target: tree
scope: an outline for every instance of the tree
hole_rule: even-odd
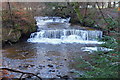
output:
[[[116,6],[116,2],[113,3],[113,8],[117,7]]]
[[[79,5],[79,3],[75,2],[74,1],[73,6],[75,11],[78,17],[80,24],[84,23],[83,22],[83,17],[80,12]]]
[[[108,2],[108,8],[111,8],[111,2]]]
[[[118,8],[119,10],[117,11],[120,11],[120,0],[118,3],[119,7]]]
[[[102,2],[102,8],[104,8],[104,2]]]
[[[7,2],[9,11],[10,17],[12,23],[11,23],[13,28],[14,28],[14,24],[12,11],[11,8],[10,2]]]

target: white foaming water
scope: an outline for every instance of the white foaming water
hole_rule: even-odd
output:
[[[114,49],[111,49],[103,47],[82,47],[81,50],[89,52],[93,53],[91,52],[95,51],[112,51]]]
[[[35,24],[39,27],[41,27],[41,26],[46,24],[47,23],[69,23],[70,19],[70,17],[65,19],[60,17],[35,17],[37,24]]]
[[[91,31],[83,30],[69,29],[60,29],[58,30],[42,30],[38,32],[32,33],[30,37],[27,41],[29,42],[38,43],[36,42],[43,43],[50,43],[54,44],[67,43],[80,43],[89,44],[87,43],[92,44],[100,44],[103,42],[98,42],[97,39],[102,37],[102,32],[100,31]]]
[[[97,40],[98,38],[102,38],[102,31],[95,30],[93,31],[87,30],[71,29],[56,29],[44,30],[39,27],[38,27],[39,31],[37,32],[32,33],[30,37],[27,41],[29,42],[36,43],[44,43],[49,44],[47,43],[54,44],[69,43],[75,43],[90,44],[100,44],[103,42],[98,42]],[[70,18],[64,19],[63,19],[60,17],[35,17],[36,21],[37,21],[37,25],[39,26],[45,24],[49,22],[50,24],[50,22],[55,23],[55,22],[64,23],[69,23]]]

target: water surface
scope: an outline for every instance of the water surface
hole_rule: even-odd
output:
[[[90,59],[89,58],[88,56],[91,54],[87,54],[89,53],[85,51],[84,52],[83,47],[89,46],[87,47],[93,47],[98,45],[92,44],[59,44],[52,45],[54,44],[35,43],[22,42],[17,44],[16,44],[9,47],[4,48],[2,54],[3,52],[3,66],[6,67],[19,70],[24,71],[35,73],[38,73],[41,77],[46,78],[58,78],[58,75],[64,76],[66,75],[70,77],[79,77],[74,74],[75,71],[81,72],[79,73],[83,74],[83,70],[77,67],[77,66],[82,63],[80,62],[79,61],[80,56],[82,56],[86,58],[86,59]],[[19,74],[15,74],[18,75],[15,77],[19,76]]]
[[[36,20],[38,28],[37,32],[32,33],[30,37],[27,41],[18,43],[8,47],[3,48],[2,52],[3,56],[3,67],[5,67],[23,71],[30,72],[37,74],[41,77],[44,78],[58,78],[62,77],[60,76],[65,77],[63,76],[71,78],[78,77],[83,74],[84,74],[85,68],[79,68],[78,66],[81,64],[83,64],[80,60],[81,55],[85,60],[90,60],[89,56],[94,53],[93,51],[97,49],[93,47],[99,46],[98,45],[102,42],[98,42],[97,38],[101,38],[102,36],[102,31],[92,30],[84,30],[79,27],[81,26],[76,26],[79,28],[72,27],[71,29],[69,22],[70,18],[64,19],[62,19],[58,17],[37,17]],[[16,77],[20,77],[21,74],[13,73],[12,74]],[[76,75],[76,73],[79,73],[80,75]]]

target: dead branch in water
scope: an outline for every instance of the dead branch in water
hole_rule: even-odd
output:
[[[41,80],[42,80],[42,78],[35,74],[34,73],[24,72],[17,70],[6,68],[0,68],[0,69],[5,70],[12,71],[10,72],[22,73],[22,74],[19,79],[22,80],[22,76],[25,74],[27,74],[35,76]]]

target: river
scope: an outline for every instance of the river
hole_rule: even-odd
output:
[[[89,56],[95,53],[93,52],[101,49],[101,48],[97,46],[103,42],[98,42],[97,38],[102,38],[102,31],[94,30],[88,30],[85,28],[78,26],[74,25],[70,26],[69,19],[70,21],[70,18],[66,19],[63,19],[59,17],[35,17],[37,24],[38,28],[37,32],[32,33],[30,37],[27,41],[21,42],[18,43],[8,47],[3,48],[2,52],[3,56],[3,67],[11,68],[14,69],[22,71],[34,73],[39,75],[40,77],[45,78],[56,78],[65,77],[74,78],[79,77],[84,74],[86,67],[84,68],[79,68],[78,65],[83,63],[80,60],[81,55],[85,60],[90,60]],[[14,77],[20,77],[21,74],[17,73],[10,73],[16,76]],[[87,67],[88,69],[89,67],[89,66]]]

